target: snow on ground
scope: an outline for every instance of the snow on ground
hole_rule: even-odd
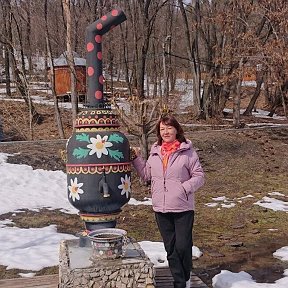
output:
[[[176,79],[175,88],[177,91],[181,92],[181,94],[178,113],[182,113],[188,107],[192,105],[193,101],[193,88],[192,79],[184,80],[186,79]],[[29,87],[34,90],[38,90],[43,91],[50,95],[50,98],[39,96],[31,95],[32,100],[37,104],[50,105],[55,105],[51,96],[51,91],[48,84],[44,82],[36,83],[38,82],[31,82]],[[253,111],[252,115],[259,118],[267,119],[284,120],[288,120],[283,116],[273,115],[273,117],[268,116],[269,112],[257,108],[257,112]],[[129,111],[129,105],[125,98],[119,97],[116,101],[120,108],[121,108],[125,111]],[[7,90],[4,88],[0,88],[0,100],[4,100],[11,101],[11,99],[7,98],[5,94]],[[59,107],[66,109],[71,109],[71,103],[67,102],[59,102]],[[271,123],[254,123],[246,125],[249,127],[256,127],[260,125],[262,126],[266,124],[267,125],[271,126]],[[256,86],[255,81],[243,81],[242,84],[244,86]],[[222,111],[232,113],[234,110],[226,108]],[[150,94],[153,94],[153,85],[148,86],[150,90]],[[20,98],[16,99],[13,99],[13,101],[19,101],[24,102],[24,100]],[[183,124],[186,126],[196,126],[196,124]],[[11,91],[15,93],[16,88],[12,86]],[[79,109],[84,107],[82,103],[79,103]],[[242,115],[245,110],[241,108],[240,112]],[[273,124],[273,126],[279,126],[282,124]],[[126,90],[128,89],[122,86],[122,90]],[[228,121],[229,119],[225,119]],[[199,125],[203,126],[202,124]],[[201,91],[202,94],[202,88]]]
[[[77,209],[73,208],[67,200],[66,189],[66,174],[61,171],[48,171],[40,169],[33,170],[32,166],[24,165],[20,165],[7,163],[6,161],[9,154],[0,154],[0,193],[1,199],[0,214],[3,214],[23,209],[28,209],[36,211],[44,207],[50,209],[60,209],[64,212],[69,213],[77,213]],[[9,195],[9,197],[5,197],[5,195]]]
[[[66,184],[66,175],[61,171],[48,171],[40,169],[33,170],[32,166],[24,165],[10,164],[6,162],[9,154],[0,153],[0,195],[1,199],[0,214],[11,212],[19,212],[23,209],[38,210],[42,208],[59,209],[66,213],[77,213],[78,211],[70,205],[67,197]],[[39,228],[21,229],[14,226],[12,213],[11,219],[0,221],[0,265],[7,266],[7,269],[11,269],[16,268],[27,271],[27,273],[18,273],[23,277],[31,277],[35,275],[34,271],[47,267],[58,265],[58,252],[60,239],[73,239],[75,236],[67,234],[58,233],[55,225]],[[288,268],[282,278],[272,284],[260,283],[256,283],[247,272],[234,273],[224,270],[213,278],[213,288],[288,288]],[[167,266],[166,253],[162,242],[141,241],[139,244],[154,264],[158,266]],[[214,204],[221,205],[228,205],[242,201],[253,196],[248,195],[240,198],[233,199],[223,196],[212,198]],[[275,191],[269,194],[269,209],[280,211],[279,207],[282,207],[282,211],[286,211],[287,206],[283,204],[279,206],[278,202],[271,201],[271,196],[280,196],[287,197],[283,194]],[[288,261],[288,246],[275,251],[273,256],[284,261]],[[129,202],[130,205],[151,205],[151,198],[145,198],[144,201],[137,201],[132,198]],[[198,247],[193,246],[193,256],[200,257],[202,254]],[[277,226],[272,232],[277,233]]]
[[[264,196],[261,200],[253,204],[255,204],[265,208],[271,209],[274,211],[285,211],[287,214],[288,212],[288,203],[284,201],[269,197]]]
[[[27,165],[10,164],[6,162],[8,154],[0,153],[0,195],[1,199],[0,214],[11,212],[19,213],[23,209],[38,210],[42,208],[59,209],[65,213],[79,213],[76,209],[70,205],[67,197],[66,186],[66,175],[61,171],[48,171],[40,169],[33,170],[33,168]],[[0,265],[4,265],[9,269],[16,268],[28,271],[28,273],[18,273],[23,277],[32,277],[36,273],[30,271],[37,271],[45,267],[58,265],[58,247],[61,239],[74,239],[73,235],[58,233],[55,225],[39,228],[22,229],[15,227],[12,218],[0,222]],[[256,283],[248,273],[244,272],[235,273],[225,270],[213,278],[213,288],[288,288],[288,268],[282,278],[272,283]],[[166,254],[162,242],[141,241],[139,244],[154,264],[158,266],[167,265]],[[276,199],[270,196],[286,196],[278,192],[273,192],[253,204],[277,211],[288,212],[287,202]],[[204,204],[209,207],[226,208],[232,208],[246,199],[254,196],[249,195],[241,198],[231,199],[224,196],[211,199],[215,202]],[[177,80],[176,86],[178,90],[183,92],[181,98],[180,109],[184,109],[192,103],[192,86],[184,80]],[[288,261],[288,246],[277,250],[273,256],[284,261]],[[151,198],[146,198],[141,201],[131,198],[128,205],[151,205]],[[53,100],[38,96],[32,96],[34,101],[41,104],[54,105]],[[259,110],[252,113],[256,117],[267,117],[268,111]],[[193,256],[200,257],[202,253],[198,247],[193,246]],[[60,107],[71,109],[71,103],[60,103]],[[9,100],[4,97],[5,90],[0,87],[0,99]],[[122,99],[120,105],[126,110],[127,103]],[[273,119],[286,120],[285,116],[279,118],[276,114]],[[251,82],[242,85],[256,85]],[[276,227],[270,231],[277,233]],[[16,99],[13,101],[22,101],[22,99]],[[41,89],[47,89],[43,85]],[[232,112],[226,108],[225,111]]]
[[[255,111],[252,111],[252,116],[256,117],[257,118],[262,118],[278,120],[287,120],[285,116],[279,116],[275,114],[273,117],[268,116],[269,112],[270,111],[260,110],[262,109],[257,109],[255,113]],[[223,110],[224,112],[233,113],[233,109],[224,108],[226,109]],[[240,114],[243,114],[245,110],[246,109],[240,109]]]
[[[221,196],[213,198],[211,199],[215,202],[210,202],[205,204],[205,206],[212,207],[217,207],[219,211],[222,208],[231,208],[235,207],[237,202],[241,203],[246,200],[244,199],[252,198],[255,196],[249,195],[243,197],[231,199],[225,196]],[[262,199],[254,203],[254,205],[258,205],[262,207],[270,209],[276,211],[282,211],[288,213],[288,203],[285,201],[273,198],[273,197],[264,196]],[[288,201],[288,196],[286,196],[282,193],[275,191],[274,192],[268,193],[268,195],[273,196],[280,196],[285,197]]]
[[[68,200],[66,184],[67,179],[66,174],[61,171],[49,171],[41,169],[37,169],[33,170],[32,166],[12,164],[6,162],[9,154],[0,153],[0,198],[1,196],[0,214],[4,214],[10,212],[14,212],[12,216],[26,209],[37,211],[42,208],[52,209],[60,209],[65,213],[78,213],[78,210],[71,206]],[[21,229],[16,227],[11,219],[0,221],[0,265],[7,266],[7,269],[19,269],[37,271],[45,267],[58,265],[58,247],[61,239],[71,239],[76,238],[72,235],[57,233],[56,225],[51,225],[47,227],[39,228]],[[166,259],[163,243],[159,242],[147,242],[139,243],[145,248],[152,259],[158,264]],[[131,198],[128,205],[151,205],[151,198],[144,197],[144,201],[138,201]],[[23,277],[33,276],[35,273],[23,273]],[[195,246],[194,248],[198,256],[200,253]],[[158,253],[156,258],[154,250]]]
[[[221,271],[221,273],[213,277],[212,284],[214,288],[269,288],[287,288],[288,286],[288,268],[284,273],[283,275],[284,277],[278,280],[273,283],[256,283],[255,279],[254,281],[251,275],[243,271],[242,271],[238,273],[234,273],[230,271],[224,270]]]
[[[61,240],[68,239],[73,239],[77,237],[67,234],[57,233],[57,229],[55,225],[51,225],[43,228],[36,228],[22,229],[15,227],[2,227],[0,230],[1,243],[0,248],[0,264],[8,267],[5,269],[22,269],[36,271],[49,266],[58,265],[58,246]]]

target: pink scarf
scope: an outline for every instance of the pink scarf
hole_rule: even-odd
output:
[[[163,157],[162,164],[163,162],[163,167],[164,171],[166,170],[168,162],[169,156],[177,150],[179,149],[181,143],[177,140],[172,141],[174,142],[163,142],[161,146],[161,153]]]

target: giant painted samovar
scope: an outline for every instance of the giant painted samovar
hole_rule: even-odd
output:
[[[104,98],[103,89],[102,46],[102,36],[110,30],[127,19],[125,15],[120,9],[114,9],[109,14],[105,15],[87,27],[86,34],[87,64],[86,63],[88,91],[87,98],[88,102],[86,107],[78,114],[73,133],[67,143],[67,167],[68,197],[71,204],[79,210],[80,217],[85,223],[86,230],[90,231],[101,228],[113,228],[116,224],[116,218],[120,211],[122,206],[128,202],[130,198],[131,188],[131,167],[129,145],[127,138],[118,130],[119,124],[117,117],[112,113],[111,106]]]

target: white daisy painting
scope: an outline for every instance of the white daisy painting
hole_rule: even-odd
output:
[[[129,198],[129,193],[131,193],[131,184],[130,175],[129,177],[126,173],[125,176],[126,177],[121,177],[121,184],[119,185],[118,186],[119,189],[122,189],[121,194],[121,195],[125,195],[126,193],[126,198]]]
[[[78,194],[82,194],[85,192],[81,189],[80,189],[83,185],[83,183],[78,183],[78,180],[76,176],[75,179],[70,179],[70,184],[72,184],[68,186],[69,192],[70,190],[69,197],[72,198],[73,202],[75,202],[75,200],[80,200],[80,195]]]
[[[107,135],[103,136],[103,139],[99,134],[95,137],[97,138],[91,137],[90,140],[91,144],[89,144],[88,143],[87,148],[91,149],[89,153],[89,155],[92,155],[96,153],[97,157],[97,158],[101,158],[102,154],[107,155],[108,155],[108,151],[107,148],[113,146],[113,144],[112,143],[107,141],[108,140],[108,136]]]

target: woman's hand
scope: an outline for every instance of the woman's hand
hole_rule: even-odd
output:
[[[130,160],[132,161],[137,158],[140,154],[140,147],[130,147]]]

